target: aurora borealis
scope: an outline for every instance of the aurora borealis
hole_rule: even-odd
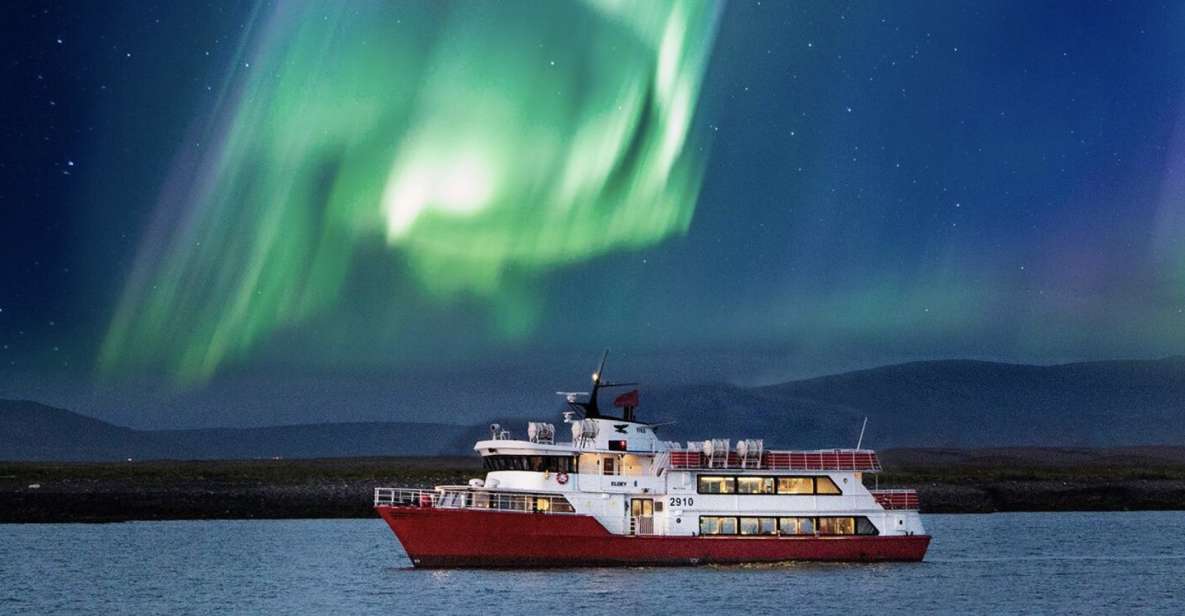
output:
[[[716,7],[701,2],[623,3],[592,1],[584,3],[477,4],[470,6],[371,4],[277,4],[253,22],[207,141],[213,142],[184,190],[165,196],[161,208],[178,213],[163,244],[140,256],[135,279],[122,299],[100,358],[104,367],[163,365],[185,381],[210,378],[225,359],[243,355],[277,328],[297,326],[337,303],[359,242],[383,238],[424,292],[444,302],[461,293],[492,301],[500,332],[521,336],[532,326],[531,290],[515,279],[616,250],[648,246],[688,229],[702,177],[702,155],[692,147],[691,127],[714,32]],[[578,33],[547,29],[554,23],[580,24]]]
[[[658,384],[704,378],[751,384],[916,359],[965,358],[1041,363],[1181,354],[1185,337],[1185,7],[1160,3],[1072,5],[996,2],[809,3],[597,0],[474,2],[276,2],[140,4],[30,3],[10,9],[13,35],[0,43],[6,98],[0,106],[0,397],[37,399],[144,425],[222,425],[332,418],[393,419],[392,398],[453,410],[516,403],[566,387],[608,346],[625,372]]]

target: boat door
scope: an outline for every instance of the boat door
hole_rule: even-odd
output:
[[[636,521],[636,534],[643,535],[650,535],[654,534],[653,514],[654,512],[654,503],[653,499],[638,498],[631,499],[631,515]]]

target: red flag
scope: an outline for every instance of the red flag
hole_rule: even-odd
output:
[[[613,405],[616,407],[635,407],[639,405],[639,399],[638,390],[635,389],[620,395],[614,400]]]

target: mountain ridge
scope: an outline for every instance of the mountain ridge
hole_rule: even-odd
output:
[[[653,422],[675,421],[661,430],[662,437],[672,440],[701,440],[708,437],[763,438],[767,448],[827,448],[855,446],[864,417],[869,419],[864,445],[876,448],[941,447],[1102,447],[1183,444],[1185,435],[1185,355],[1151,360],[1107,360],[1042,366],[970,360],[937,360],[910,362],[755,387],[710,383],[642,389],[641,417]],[[0,400],[0,460],[63,460],[285,458],[471,454],[472,443],[487,434],[485,425],[388,421],[293,424],[256,428],[210,428],[179,430],[136,430],[30,401]],[[523,428],[518,418],[490,417],[517,431]],[[535,419],[551,419],[545,409]]]
[[[131,459],[240,459],[349,457],[399,455],[435,456],[456,454],[470,448],[483,431],[482,427],[420,422],[351,422],[283,425],[260,428],[210,428],[183,430],[139,430],[115,425],[71,411],[25,400],[0,400],[0,460],[21,461],[101,461]]]

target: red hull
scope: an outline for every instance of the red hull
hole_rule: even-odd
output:
[[[611,534],[591,516],[540,514],[452,509],[380,506],[375,509],[391,527],[416,567],[528,567],[727,564],[796,561],[839,561],[862,562],[922,560],[930,541],[930,536],[754,537],[716,537],[622,536]]]

